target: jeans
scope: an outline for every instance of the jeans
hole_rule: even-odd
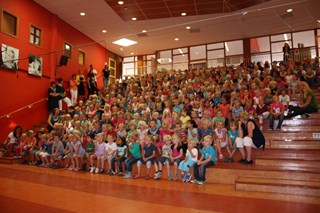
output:
[[[274,121],[275,119],[279,119],[279,120],[278,124],[276,128],[280,129],[284,119],[284,115],[282,114],[278,116],[280,117],[276,118],[275,117],[273,114],[270,114],[269,117],[269,128],[272,129],[274,128]]]
[[[122,163],[123,162],[126,160],[126,157],[122,157],[116,160],[114,157],[111,161],[111,167],[112,171],[115,171],[115,162],[117,163],[119,170],[119,172],[123,172]]]
[[[306,107],[300,108],[302,107],[296,107],[291,105],[287,108],[289,109],[289,114],[286,116],[289,118],[308,113],[313,113],[318,112],[318,109],[313,107],[308,106]]]
[[[215,164],[214,163],[213,161],[209,161],[209,162],[199,165],[196,162],[193,166],[194,174],[195,179],[199,181],[205,181],[206,169],[206,168],[211,166]],[[200,174],[199,172],[200,169]]]
[[[104,78],[103,80],[104,88],[106,88],[108,86],[109,78]]]
[[[132,167],[135,163],[141,159],[142,158],[136,158],[132,156],[132,157],[129,158],[125,160],[125,170],[128,172],[132,172]]]

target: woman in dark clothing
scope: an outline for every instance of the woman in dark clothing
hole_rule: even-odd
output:
[[[56,91],[56,84],[55,82],[51,82],[50,84],[50,88],[48,90],[48,111],[50,112],[54,111],[52,110],[59,107],[60,94]]]
[[[246,112],[241,112],[240,115],[240,120],[238,126],[238,132],[239,136],[236,140],[236,144],[240,151],[242,158],[239,163],[246,164],[251,164],[253,163],[252,158],[252,148],[263,148],[264,150],[265,143],[265,139],[259,127],[254,121],[249,118],[249,114]]]

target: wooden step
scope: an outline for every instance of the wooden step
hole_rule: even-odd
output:
[[[311,140],[304,140],[287,139],[283,140],[271,140],[270,143],[269,148],[274,149],[272,148],[279,149],[313,149],[320,150],[320,143],[319,139],[313,139],[315,140],[309,139]]]
[[[24,162],[23,161],[23,159],[22,158],[6,157],[1,157],[0,159],[0,163],[11,164],[15,164]]]
[[[282,127],[287,126],[320,126],[320,120],[315,118],[303,118],[299,119],[285,119],[282,124]],[[263,125],[264,130],[268,130],[269,126],[269,120],[264,120]],[[275,121],[274,126],[275,128],[277,123]]]
[[[289,156],[283,155],[281,156],[256,156],[255,159],[255,164],[258,165],[273,166],[292,167],[305,167],[320,168],[320,156],[309,156],[305,157]]]
[[[247,191],[266,192],[284,194],[302,195],[309,196],[320,196],[320,182],[318,181],[291,180],[282,179],[266,178],[241,177],[236,180],[236,190]]]

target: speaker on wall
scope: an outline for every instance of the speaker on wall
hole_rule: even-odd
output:
[[[68,57],[64,55],[61,55],[60,60],[60,61],[59,65],[62,66],[66,66],[68,62]]]

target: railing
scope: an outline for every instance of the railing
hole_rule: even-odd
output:
[[[30,109],[35,105],[48,100],[47,98],[44,98],[40,100],[27,105],[23,107],[11,112],[1,116],[0,119],[5,118],[9,118],[14,114],[19,112],[25,109]]]

